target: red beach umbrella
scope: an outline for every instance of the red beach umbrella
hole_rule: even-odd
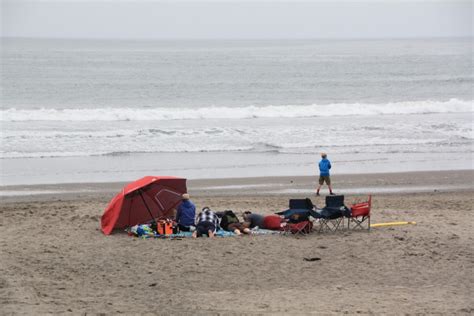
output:
[[[182,199],[182,194],[187,193],[186,183],[186,179],[168,176],[146,176],[125,186],[122,191],[113,198],[105,210],[101,220],[101,228],[103,233],[108,235],[116,228],[123,228],[147,222],[156,218],[171,216],[171,210],[177,206]]]

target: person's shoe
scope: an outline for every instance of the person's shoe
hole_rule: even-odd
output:
[[[330,195],[337,195],[335,193],[331,192],[330,191]]]
[[[319,192],[316,192],[316,196],[320,196]]]

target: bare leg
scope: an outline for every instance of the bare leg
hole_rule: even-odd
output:
[[[328,184],[328,186],[330,194],[332,194],[332,189],[331,185]]]
[[[197,238],[197,231],[194,231],[192,234],[193,239],[194,238]]]
[[[214,238],[215,235],[213,231],[209,230],[208,233],[209,238]]]
[[[317,188],[316,194],[319,195],[319,192],[322,186],[321,183]]]

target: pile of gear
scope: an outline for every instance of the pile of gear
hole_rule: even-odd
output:
[[[303,199],[289,199],[289,209],[270,215],[256,214],[248,211],[243,213],[241,221],[236,213],[231,210],[215,212],[205,206],[199,214],[195,217],[195,206],[190,200],[188,194],[183,194],[183,202],[179,205],[174,219],[169,218],[156,220],[149,223],[132,226],[127,231],[129,235],[144,238],[182,237],[221,236],[225,237],[246,234],[267,234],[274,232],[288,234],[307,234],[313,231],[314,224],[319,225],[318,231],[335,231],[345,228],[356,228],[362,228],[362,224],[368,222],[367,228],[370,228],[370,196],[367,202],[353,204],[350,208],[344,205],[344,195],[331,195],[326,197],[326,206],[318,209],[309,198]]]
[[[101,218],[101,227],[103,234],[110,235],[114,229],[126,229],[130,235],[142,237],[190,236],[197,237],[206,235],[210,237],[249,234],[266,234],[274,231],[288,233],[308,233],[313,231],[313,225],[319,225],[319,231],[329,230],[334,231],[344,228],[370,228],[371,197],[366,201],[353,204],[349,207],[344,206],[344,195],[333,195],[326,196],[326,207],[318,208],[308,199],[291,199],[287,210],[271,215],[265,215],[246,212],[242,214],[243,221],[231,210],[215,212],[206,206],[196,217],[196,208],[187,193],[186,179],[169,176],[146,176],[126,185],[110,202]]]

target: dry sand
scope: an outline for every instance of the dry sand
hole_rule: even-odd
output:
[[[468,314],[474,312],[473,285],[473,171],[387,174],[333,177],[338,192],[344,192],[348,203],[357,199],[352,193],[376,192],[373,199],[373,222],[407,220],[416,221],[417,225],[382,228],[356,232],[316,233],[306,236],[248,236],[216,239],[146,240],[130,237],[122,233],[105,236],[99,230],[100,217],[109,200],[122,184],[81,184],[3,188],[3,191],[62,191],[62,194],[26,195],[2,198],[0,213],[1,256],[0,261],[0,314],[137,314],[216,315],[241,314],[288,315],[357,313],[368,314]],[[307,177],[204,180],[188,182],[188,187],[198,207],[209,206],[217,210],[230,208],[240,213],[246,210],[267,213],[285,209],[289,198],[310,196],[314,178]],[[321,261],[307,262],[304,257],[320,257]],[[311,197],[319,205],[323,205],[323,197]]]

